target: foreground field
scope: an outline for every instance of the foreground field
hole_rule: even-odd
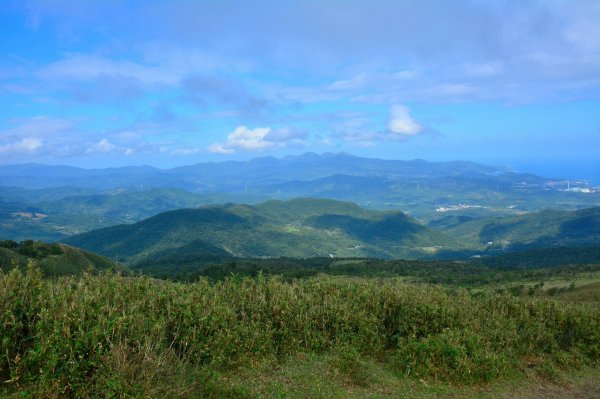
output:
[[[600,359],[600,309],[594,304],[567,303],[549,299],[488,292],[470,294],[460,289],[449,289],[428,285],[406,285],[395,279],[351,279],[315,278],[287,283],[273,277],[231,278],[221,282],[174,283],[151,279],[109,275],[47,280],[32,266],[24,273],[16,269],[0,276],[0,321],[3,325],[0,358],[3,396],[12,397],[341,397],[437,397],[483,395],[495,386],[528,378],[556,381],[567,371],[572,374],[579,369],[592,374]]]

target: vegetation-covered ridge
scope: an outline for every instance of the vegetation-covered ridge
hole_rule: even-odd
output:
[[[117,257],[131,264],[147,261],[156,261],[173,256],[181,257],[190,255],[220,257],[249,257],[282,256],[301,257],[330,256],[351,257],[355,256],[372,257],[416,257],[425,255],[438,248],[461,248],[460,244],[454,239],[423,225],[400,211],[376,211],[364,209],[352,203],[332,200],[303,198],[286,201],[269,201],[256,205],[229,204],[168,211],[134,224],[114,226],[89,232],[69,238],[65,242],[106,256]]]
[[[548,209],[538,212],[522,214],[517,216],[489,218],[463,218],[447,216],[429,224],[430,227],[434,227],[445,233],[462,239],[473,244],[485,245],[488,251],[511,250],[557,246],[575,246],[593,243],[600,243],[600,207],[594,207],[570,211]]]
[[[99,272],[109,270],[127,273],[128,269],[124,266],[102,256],[63,244],[55,243],[47,243],[30,240],[18,242],[11,240],[0,240],[0,270],[6,272],[14,267],[24,269],[32,260],[39,267],[45,276],[52,277],[67,275],[79,275],[87,271]]]
[[[18,239],[58,240],[95,229],[126,223],[133,223],[169,210],[212,204],[222,204],[230,201],[253,204],[269,199],[326,198],[353,202],[368,208],[382,210],[400,210],[414,217],[440,227],[455,227],[455,220],[493,218],[518,215],[550,208],[572,210],[600,205],[600,189],[591,187],[584,181],[549,179],[469,162],[427,162],[422,160],[402,161],[365,158],[343,154],[307,154],[279,159],[266,157],[240,162],[206,163],[164,170],[147,167],[129,167],[89,170],[69,167],[30,164],[0,166],[0,228],[3,238]],[[481,230],[482,225],[468,224],[465,229],[455,231],[466,237]],[[493,230],[485,233],[494,237],[498,231]],[[479,237],[472,237],[474,243],[480,243]]]
[[[201,193],[194,193],[176,189],[159,188],[139,189],[116,189],[105,191],[72,187],[51,188],[35,190],[26,190],[13,187],[0,187],[0,229],[3,237],[15,240],[34,239],[49,241],[59,240],[80,233],[104,227],[126,223],[132,223],[165,211],[231,201],[235,198],[239,201],[254,202],[251,196]]]
[[[124,262],[136,269],[173,269],[172,274],[199,269],[208,265],[221,264],[235,258],[293,257],[297,258],[320,257],[344,258],[467,259],[473,256],[504,256],[506,263],[545,265],[600,262],[599,255],[594,259],[587,255],[582,262],[576,260],[577,256],[564,263],[556,263],[557,255],[562,258],[567,253],[566,246],[581,254],[583,247],[593,247],[600,244],[600,207],[571,211],[546,211],[523,215],[517,218],[469,219],[458,225],[429,227],[399,211],[379,211],[369,210],[352,203],[332,200],[302,198],[286,201],[273,200],[254,205],[230,204],[209,206],[165,212],[131,225],[122,225],[96,230],[69,238],[65,242]],[[521,256],[527,251],[531,252],[530,256]]]
[[[311,279],[285,283],[276,278],[232,278],[216,283],[201,280],[192,284],[160,282],[151,279],[106,275],[44,280],[38,268],[30,267],[25,274],[18,268],[0,276],[0,322],[3,326],[0,353],[0,375],[4,394],[37,397],[250,397],[256,384],[243,388],[221,384],[222,375],[268,362],[274,367],[295,356],[329,356],[349,385],[363,386],[371,383],[365,363],[376,361],[397,378],[468,385],[519,375],[532,368],[546,374],[555,369],[597,365],[600,358],[600,307],[581,304],[571,304],[485,292],[473,296],[464,291],[447,291],[439,287],[404,285],[395,280]]]

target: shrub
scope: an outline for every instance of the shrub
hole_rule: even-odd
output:
[[[215,283],[202,279],[194,283],[176,283],[108,274],[44,280],[39,270],[31,265],[25,273],[16,269],[0,276],[0,322],[3,327],[1,334],[0,371],[5,390],[22,392],[35,397],[190,397],[190,389],[202,389],[203,379],[214,370],[220,372],[254,365],[268,359],[283,359],[297,353],[332,354],[336,367],[358,384],[366,384],[369,375],[351,372],[366,357],[389,362],[399,373],[458,384],[473,384],[490,381],[518,369],[523,358],[541,358],[548,367],[596,363],[600,358],[600,309],[592,306],[558,303],[548,299],[523,297],[485,292],[474,297],[461,290],[450,292],[438,287],[404,285],[395,280],[369,280],[311,279],[287,283],[277,278],[231,278]]]

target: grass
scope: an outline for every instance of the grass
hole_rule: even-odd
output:
[[[429,285],[406,285],[394,279],[369,279],[315,278],[287,283],[275,277],[231,278],[215,283],[202,279],[194,283],[173,283],[142,277],[123,277],[112,274],[43,280],[40,270],[31,265],[25,273],[16,269],[0,276],[0,322],[3,326],[0,353],[1,392],[8,397],[63,398],[78,397],[132,398],[173,397],[389,397],[401,392],[431,393],[466,392],[492,383],[521,378],[535,369],[536,374],[552,379],[563,370],[596,367],[600,358],[600,309],[594,305],[560,302],[550,299],[485,292],[474,295],[460,289],[449,290]]]
[[[593,303],[600,304],[600,274],[596,272],[580,272],[565,276],[558,276],[545,280],[540,281],[534,279],[516,280],[508,283],[500,284],[491,284],[482,288],[472,289],[471,292],[482,292],[486,290],[493,289],[499,292],[506,291],[514,295],[524,296],[523,295],[554,298],[558,300],[576,303]]]
[[[600,282],[597,282],[578,286],[573,290],[572,290],[561,293],[558,298],[562,300],[577,303],[591,303],[600,304]]]
[[[569,398],[572,391],[581,399],[595,399],[600,391],[600,369],[588,367],[577,370],[553,370],[551,378],[544,371],[531,368],[523,369],[520,375],[497,379],[491,383],[464,385],[428,381],[399,375],[384,363],[366,359],[354,364],[351,373],[339,367],[340,360],[335,354],[321,355],[312,355],[300,353],[289,358],[282,364],[265,363],[255,368],[220,374],[215,376],[213,382],[231,397],[238,395],[251,398],[344,398],[445,399],[451,398],[472,399],[499,399]],[[543,395],[536,396],[541,391]]]

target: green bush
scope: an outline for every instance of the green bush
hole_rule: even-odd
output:
[[[16,241],[12,240],[1,240],[0,243],[0,247],[10,249],[14,249],[18,247],[18,243]]]
[[[450,292],[438,287],[404,285],[395,280],[341,279],[310,279],[288,283],[273,277],[241,278],[234,277],[214,283],[204,279],[188,284],[106,274],[98,276],[87,274],[80,278],[43,279],[39,270],[30,265],[26,273],[16,269],[0,276],[0,322],[3,327],[1,334],[0,371],[4,391],[39,397],[186,397],[193,395],[212,395],[205,389],[216,389],[217,384],[209,383],[211,373],[250,367],[262,361],[279,361],[297,353],[332,354],[336,368],[361,385],[367,383],[368,375],[351,371],[366,358],[387,362],[401,374],[465,385],[486,382],[520,369],[523,359],[534,357],[543,359],[543,365],[551,368],[597,363],[600,358],[600,309],[592,306],[560,303],[545,299],[486,293],[474,297],[461,290]]]

